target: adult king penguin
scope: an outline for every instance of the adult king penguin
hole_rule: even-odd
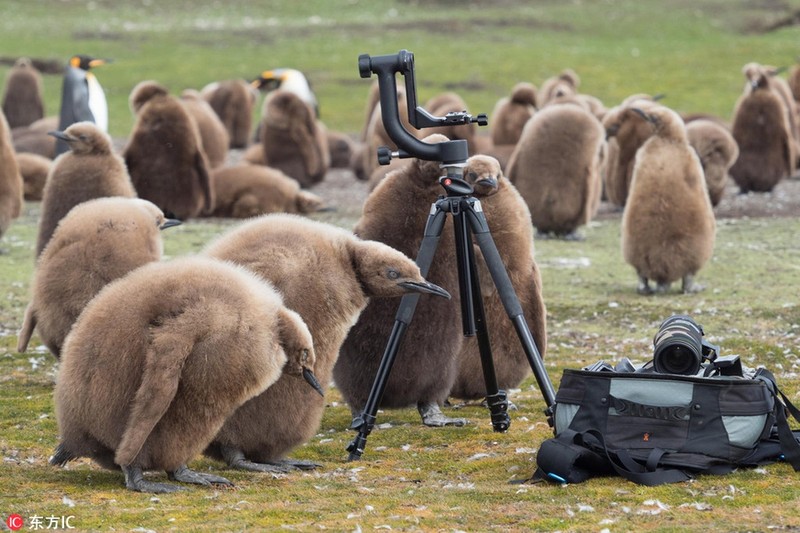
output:
[[[108,131],[108,114],[105,94],[97,79],[90,70],[94,67],[105,64],[108,60],[93,57],[86,55],[76,55],[71,57],[65,69],[62,87],[62,96],[58,130],[63,131],[73,123],[85,121],[93,122],[103,131]],[[57,141],[55,156],[69,151],[69,146],[64,141]]]
[[[314,109],[316,117],[319,118],[319,108],[317,99],[305,75],[299,70],[287,68],[279,68],[262,72],[259,77],[252,81],[251,85],[256,88],[263,91],[270,91],[279,88],[294,93]]]

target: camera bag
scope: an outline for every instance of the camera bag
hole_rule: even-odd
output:
[[[724,474],[743,466],[757,466],[785,459],[796,471],[800,471],[800,431],[792,431],[788,425],[787,412],[800,422],[800,413],[778,388],[772,373],[760,368],[752,378],[718,376],[701,377],[654,373],[630,373],[607,371],[565,370],[553,408],[553,422],[556,436],[543,442],[537,454],[537,470],[533,478],[568,483],[581,482],[591,477],[616,474],[640,484],[653,485],[689,480],[699,473]]]

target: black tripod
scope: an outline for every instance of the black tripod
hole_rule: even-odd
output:
[[[448,212],[453,216],[463,332],[466,337],[476,334],[487,393],[487,401],[494,431],[505,432],[510,426],[506,393],[498,388],[472,241],[478,244],[504,307],[513,324],[547,405],[547,416],[552,425],[552,407],[555,402],[555,393],[524,317],[522,308],[491,235],[479,200],[471,196],[474,190],[463,178],[463,169],[468,155],[465,141],[461,140],[430,144],[419,141],[401,126],[396,98],[395,72],[405,75],[410,123],[419,128],[449,124],[486,123],[485,116],[472,117],[466,113],[451,113],[444,117],[434,117],[416,106],[416,93],[413,72],[413,53],[403,50],[395,55],[373,57],[364,54],[358,58],[361,77],[368,78],[373,72],[378,75],[383,122],[388,133],[401,150],[394,154],[384,147],[379,150],[379,161],[386,165],[392,157],[413,157],[441,162],[447,174],[438,180],[447,194],[433,203],[416,260],[423,277],[428,274]],[[364,410],[353,421],[351,427],[359,432],[347,448],[350,460],[359,459],[363,453],[367,437],[374,427],[377,412],[391,369],[405,333],[413,317],[419,296],[410,293],[402,298],[388,342]]]

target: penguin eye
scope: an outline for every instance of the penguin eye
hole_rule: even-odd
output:
[[[476,181],[478,177],[477,173],[473,172],[469,172],[468,175],[469,179],[475,181]]]
[[[387,275],[389,279],[394,280],[398,279],[400,276],[399,272],[393,269],[389,269],[387,272]]]
[[[86,140],[87,142],[87,136],[84,134],[79,135],[78,139],[85,142]]]

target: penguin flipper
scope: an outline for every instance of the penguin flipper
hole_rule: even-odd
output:
[[[168,409],[177,392],[184,361],[191,352],[193,345],[186,337],[169,332],[160,331],[155,334],[145,357],[142,379],[133,402],[133,406],[120,442],[115,454],[115,463],[121,466],[131,465],[156,425]]]
[[[25,313],[22,326],[18,336],[17,352],[22,353],[26,351],[28,344],[37,323],[37,319],[35,309],[34,302],[31,302],[27,307]]]

